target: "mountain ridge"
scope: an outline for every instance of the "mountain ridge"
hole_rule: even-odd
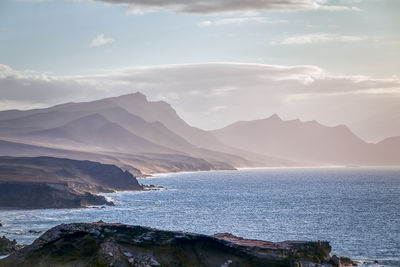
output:
[[[377,144],[368,143],[357,136],[345,125],[341,124],[334,126],[326,126],[314,120],[310,121],[302,121],[298,119],[290,120],[282,120],[276,113],[271,116],[266,118],[249,121],[239,121],[219,129],[211,131],[222,142],[228,145],[256,153],[272,155],[297,161],[303,161],[318,164],[326,165],[333,164],[346,165],[350,164],[369,165],[396,165],[400,164],[400,159],[396,159],[392,155],[388,161],[381,160],[390,152],[380,148],[383,144],[375,143]]]
[[[357,165],[376,165],[400,164],[396,152],[387,152],[393,145],[398,146],[397,139],[389,139],[378,144],[369,144],[357,136],[346,125],[326,126],[316,121],[282,120],[276,113],[267,118],[250,121],[239,121],[217,130],[207,131],[191,126],[180,117],[170,104],[164,101],[149,101],[144,94],[138,92],[125,95],[84,102],[70,102],[46,108],[20,111],[16,110],[0,111],[0,139],[11,139],[18,143],[26,142],[49,148],[34,148],[27,146],[15,145],[15,149],[11,150],[12,145],[8,143],[6,147],[11,154],[20,155],[18,149],[25,151],[22,155],[37,155],[39,150],[50,155],[77,155],[81,158],[85,155],[121,166],[135,170],[142,168],[147,173],[167,171],[194,170],[208,170],[216,168],[284,166]],[[49,151],[51,147],[59,150]],[[30,154],[29,149],[36,152]]]

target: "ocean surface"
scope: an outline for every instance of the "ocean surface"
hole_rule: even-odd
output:
[[[96,207],[81,209],[0,211],[0,221],[4,224],[0,229],[0,234],[28,244],[41,234],[32,231],[44,231],[60,223],[106,221],[148,226],[171,230],[180,230],[208,234],[223,232],[229,232],[242,237],[274,241],[295,240],[330,240],[334,254],[368,262],[376,260],[382,265],[391,266],[400,266],[400,168],[270,168],[233,171],[220,171],[170,174],[152,178],[140,179],[141,183],[165,186],[166,190],[146,192],[123,192],[105,195],[115,201],[116,207]]]

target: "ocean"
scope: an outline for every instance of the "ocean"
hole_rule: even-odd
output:
[[[121,192],[105,195],[114,200],[116,207],[92,207],[83,209],[17,210],[0,211],[0,221],[4,224],[0,229],[0,234],[16,240],[21,243],[29,244],[44,231],[60,223],[105,221],[147,226],[170,230],[177,230],[208,234],[228,232],[242,237],[274,241],[295,240],[329,240],[332,247],[332,254],[349,257],[355,260],[371,262],[376,261],[385,266],[400,266],[400,168],[365,168],[274,168],[168,174],[151,178],[139,179],[141,183],[164,186],[166,190],[143,192]]]

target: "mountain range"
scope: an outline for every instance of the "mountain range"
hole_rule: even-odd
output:
[[[316,121],[309,121],[303,122],[298,119],[284,121],[276,113],[269,118],[258,120],[237,122],[212,132],[217,138],[223,142],[248,151],[261,154],[267,154],[295,161],[300,161],[306,164],[327,165],[398,165],[400,162],[400,137],[396,137],[388,138],[376,144],[366,142],[357,136],[346,125],[339,125],[332,127],[326,126],[321,124]]]
[[[298,120],[283,121],[277,114],[262,120],[238,122],[214,131],[207,131],[191,126],[181,119],[172,106],[163,101],[151,102],[141,92],[117,97],[108,98],[89,102],[67,103],[43,109],[0,111],[0,156],[48,156],[84,159],[114,164],[124,169],[128,169],[136,175],[141,175],[159,172],[231,169],[243,167],[282,166],[366,165],[400,165],[400,137],[392,137],[375,144],[367,143],[352,133],[350,129],[343,125],[332,127],[325,126],[315,121],[305,122]]]

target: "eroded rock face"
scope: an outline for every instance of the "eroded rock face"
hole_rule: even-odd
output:
[[[50,229],[30,245],[14,253],[8,257],[0,261],[0,266],[27,266],[31,267],[40,266],[166,266],[230,266],[316,266],[320,263],[324,266],[339,266],[340,262],[335,263],[329,254],[331,248],[328,242],[313,242],[287,241],[278,243],[256,240],[243,239],[229,234],[221,234],[210,236],[181,232],[165,231],[145,227],[117,224],[91,223],[63,224]]]
[[[85,207],[91,205],[114,205],[113,203],[106,200],[104,196],[96,195],[86,192],[78,192],[69,188],[67,184],[35,183],[15,183],[10,182],[6,183],[0,183],[0,208],[13,209],[29,209],[52,208],[76,208]]]
[[[14,209],[18,208],[25,209],[52,208],[76,208],[85,207],[91,205],[113,205],[113,203],[107,201],[102,195],[95,195],[100,192],[112,192],[116,190],[143,190],[143,188],[132,174],[113,165],[107,164],[103,164],[96,162],[49,157],[0,157],[0,209]]]

